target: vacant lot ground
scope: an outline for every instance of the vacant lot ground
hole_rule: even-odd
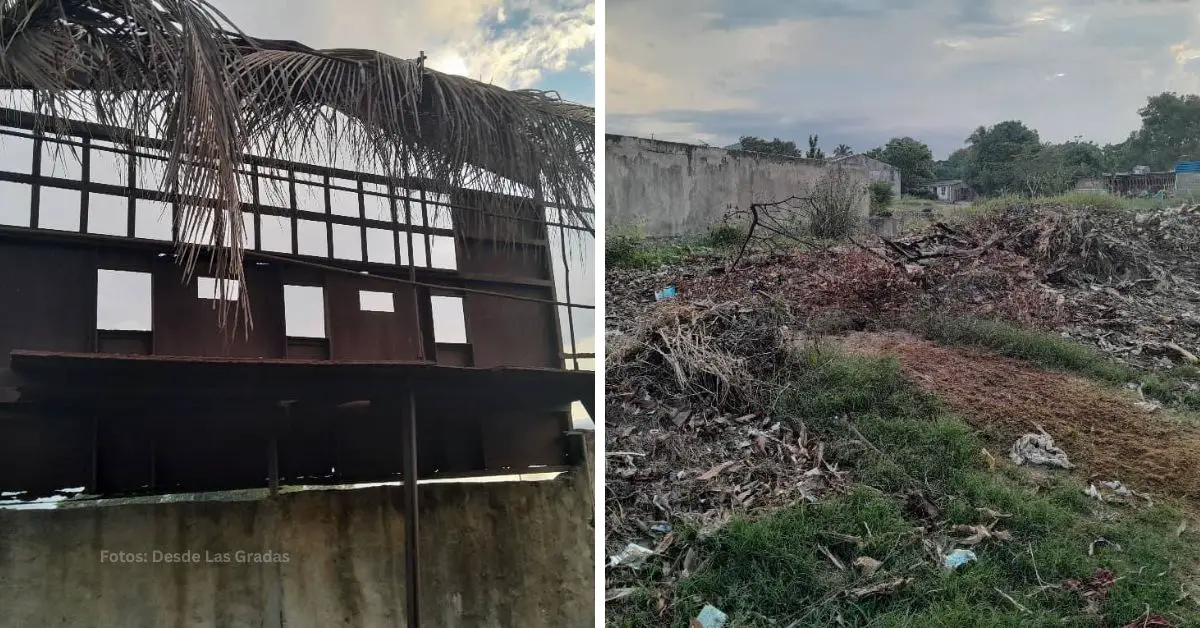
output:
[[[752,257],[730,270],[718,243],[638,253],[636,267],[612,268],[607,284],[609,359],[606,368],[606,518],[610,626],[688,626],[706,604],[729,615],[729,626],[1200,626],[1200,539],[1192,513],[1200,511],[1198,372],[1186,357],[1200,349],[1188,311],[1197,267],[1167,236],[1197,232],[1200,215],[1169,210],[1137,219],[1126,215],[1076,216],[1071,208],[1029,207],[981,214],[966,224],[884,247],[880,242]],[[1007,453],[1020,436],[1044,430],[1075,464],[1070,470],[1014,464]],[[676,285],[677,297],[655,303],[654,291]],[[965,557],[965,565],[949,569],[946,557]],[[1137,303],[1158,313],[1147,321]]]

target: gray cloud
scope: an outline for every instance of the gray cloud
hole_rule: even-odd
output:
[[[932,0],[904,5],[868,1],[834,7],[825,3],[795,3],[801,10],[770,1],[748,8],[718,0],[656,0],[636,2],[609,2],[606,29],[608,131],[725,145],[744,133],[802,140],[810,133],[820,133],[825,148],[844,142],[861,151],[882,144],[895,134],[910,134],[929,143],[940,157],[950,153],[976,126],[1019,118],[1038,129],[1044,138],[1058,141],[1079,135],[1101,142],[1121,140],[1139,124],[1136,112],[1148,96],[1164,91],[1200,91],[1194,59],[1200,58],[1200,0]]]
[[[893,11],[908,9],[915,5],[915,0],[809,0],[805,2],[796,2],[792,0],[761,0],[750,3],[739,0],[723,0],[715,9],[722,16],[716,20],[714,25],[726,28],[734,28],[762,24],[768,24],[791,19],[829,19],[838,18],[867,19],[884,16]]]

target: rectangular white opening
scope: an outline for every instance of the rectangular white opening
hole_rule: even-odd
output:
[[[297,229],[298,254],[323,257],[329,257],[328,241],[325,223],[307,220],[297,220]]]
[[[24,227],[29,227],[31,219],[31,188],[28,184],[0,181],[0,225],[8,225]]]
[[[412,233],[411,238],[413,257],[412,265],[419,267],[428,267],[427,250],[427,235]]]
[[[333,258],[358,261],[362,259],[362,235],[359,227],[337,224],[333,224],[332,228],[333,242]]]
[[[336,179],[331,179],[330,198],[330,204],[331,212],[336,215],[355,217],[359,217],[359,203],[357,191],[333,188],[334,185],[340,188],[355,188],[357,184],[354,180]]]
[[[364,205],[366,218],[376,220],[386,221],[390,222],[392,220],[391,211],[391,204],[388,197],[376,194],[364,193]],[[398,211],[402,213],[402,206]],[[404,216],[400,216],[402,223]]]
[[[367,247],[368,261],[375,263],[395,264],[395,243],[392,232],[381,229],[367,228]],[[403,248],[402,255],[407,253],[407,241],[402,241]]]
[[[432,296],[431,300],[435,342],[462,344],[467,343],[467,338],[465,326],[465,317],[462,298],[450,296]]]
[[[26,137],[5,135],[0,137],[0,170],[27,174],[31,174],[34,142],[32,138]],[[13,107],[13,105],[6,102],[2,106]]]
[[[394,300],[393,293],[359,290],[360,310],[364,311],[381,312],[385,312],[390,313],[394,312]]]
[[[90,193],[89,198],[89,213],[87,229],[89,233],[119,236],[127,236],[128,200],[124,197],[95,193]]]
[[[216,278],[210,277],[197,277],[197,295],[200,299],[236,301],[240,298],[240,284],[237,280],[231,279],[226,279],[224,283],[223,290],[221,290]]]
[[[280,216],[262,215],[261,222],[262,241],[261,246],[262,250],[272,252],[291,253],[291,224],[289,219]]]
[[[89,177],[92,182],[113,185],[125,186],[128,176],[128,157],[124,154],[103,148],[116,148],[110,144],[94,143],[90,153],[91,160]]]
[[[449,200],[449,195],[439,194],[427,194],[426,213],[430,227],[442,229],[453,229],[452,208],[448,206]]]
[[[455,238],[446,236],[429,236],[431,265],[433,268],[444,269],[457,269],[456,247]]]
[[[171,241],[173,228],[173,216],[172,205],[166,202],[143,199],[136,199],[135,204],[135,217],[134,234],[135,238]]]
[[[140,155],[135,158],[136,179],[136,187],[147,190],[156,191],[162,190],[165,186],[167,166],[166,154],[161,151],[153,151],[149,154],[162,156],[162,158]]]
[[[51,187],[42,187],[40,192],[38,228],[65,231],[79,231],[81,211],[81,195],[80,191]]]
[[[97,277],[97,328],[104,330],[119,330],[150,331],[152,327],[152,279],[150,273],[99,269]]]
[[[326,338],[325,311],[323,288],[315,286],[284,285],[285,317],[285,332],[287,336],[306,338]]]
[[[45,141],[42,145],[41,175],[45,176],[76,180],[82,180],[82,147],[50,141]]]

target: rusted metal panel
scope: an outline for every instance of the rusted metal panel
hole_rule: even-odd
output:
[[[422,477],[467,476],[563,464],[566,448],[559,437],[568,421],[563,405],[591,390],[591,381],[574,374],[462,368],[513,365],[561,369],[555,312],[552,305],[466,293],[468,286],[548,300],[555,298],[543,207],[533,200],[461,189],[451,195],[458,254],[457,271],[367,263],[367,232],[359,232],[362,260],[321,259],[247,252],[246,272],[255,326],[248,340],[241,328],[230,337],[217,328],[213,302],[200,298],[195,280],[184,285],[172,242],[34,229],[0,227],[0,402],[15,400],[30,413],[22,419],[0,417],[0,487],[43,491],[85,485],[107,494],[162,493],[266,486],[274,458],[284,484],[323,484],[398,479],[405,449],[414,445]],[[96,269],[152,272],[153,331],[96,332]],[[286,338],[283,284],[324,287],[327,339]],[[470,345],[435,345],[429,287],[404,285],[410,278],[463,296]],[[339,224],[391,231],[407,243],[401,228],[420,234],[451,232],[368,216],[360,198],[357,217],[301,212],[294,206],[274,209],[253,203],[246,209],[293,219],[289,239],[296,242],[299,218]],[[246,163],[327,177],[336,176],[416,191],[429,182],[385,178],[253,157]],[[62,188],[128,196],[127,229],[134,234],[136,199],[158,199],[159,191],[95,183],[54,180]],[[416,440],[404,440],[397,405],[410,389],[416,392]],[[358,290],[392,294],[392,312],[361,311]],[[33,212],[37,214],[37,177],[0,172],[0,178],[32,185]],[[71,128],[98,139],[124,132],[82,124]],[[18,353],[7,368],[13,348],[74,353],[55,358]],[[256,243],[262,244],[262,216],[252,215]],[[355,274],[362,270],[403,280],[397,283]],[[391,363],[429,358],[440,365]]]
[[[153,351],[153,336],[151,331],[98,330],[97,335],[97,353],[110,353],[132,355],[151,355]]]
[[[418,360],[419,354],[419,340],[415,292],[412,287],[377,279],[330,273],[326,279],[326,299],[328,306],[330,344],[332,359],[354,361]],[[391,312],[363,310],[360,301],[360,290],[391,295]]]
[[[261,414],[255,417],[244,410],[240,413],[210,413],[176,416],[173,422],[163,422],[160,417],[146,416],[146,429],[153,434],[155,491],[160,492],[221,490],[267,486],[269,437]]]
[[[494,296],[468,293],[463,300],[467,320],[468,336],[472,342],[475,365],[479,367],[518,366],[555,368],[560,366],[559,348],[554,341],[555,317],[553,306],[531,301],[523,301]],[[509,294],[549,299],[553,293],[549,288],[507,286],[495,291]]]
[[[436,363],[454,366],[474,366],[471,344],[456,344],[442,343],[436,345]]]
[[[553,413],[527,414],[526,413],[491,416],[483,425],[483,439],[486,465],[488,469],[507,468],[523,471],[534,465],[559,465],[567,462],[562,419],[560,415]]]
[[[456,469],[486,469],[483,438],[483,423],[489,416],[479,412],[442,412],[419,409],[418,430],[421,448],[418,454],[422,475],[433,476],[437,474],[454,473]]]
[[[318,408],[302,405],[292,405],[286,411],[280,407],[275,411],[283,414],[285,421],[279,432],[279,456],[281,481],[290,484],[312,484],[325,483],[331,479],[338,463],[337,450],[330,444],[335,443],[339,425],[333,422],[328,408]]]
[[[548,275],[547,247],[540,245],[508,245],[486,240],[469,239],[458,243],[458,269],[464,273],[485,274],[505,278],[551,279]]]
[[[450,195],[451,203],[456,206],[451,213],[456,235],[463,238],[472,238],[505,242],[525,241],[534,242],[545,240],[545,208],[533,200],[475,190],[462,189]]]
[[[247,266],[245,272],[247,286],[250,296],[254,325],[247,338],[245,323],[231,316],[226,324],[239,324],[232,334],[218,328],[218,309],[211,298],[200,298],[196,275],[183,284],[183,267],[164,258],[155,265],[153,283],[153,315],[154,353],[160,355],[231,357],[285,357],[285,345],[282,285],[273,267]]]
[[[155,492],[153,485],[154,447],[152,435],[144,426],[144,422],[128,413],[99,416],[96,434],[96,491],[101,494],[122,494],[144,492]]]
[[[88,486],[91,477],[92,469],[91,459],[92,443],[91,419],[82,417],[73,417],[59,413],[33,416],[0,412],[0,491],[9,492],[26,491],[33,496],[45,495],[57,490]]]
[[[94,341],[96,272],[94,266],[94,252],[85,249],[51,246],[23,245],[0,240],[0,359],[0,371],[7,370],[10,352],[15,349],[79,352],[92,351]]]
[[[364,482],[376,478],[398,476],[402,471],[401,461],[403,448],[401,419],[397,404],[373,404],[359,409],[340,409],[332,413],[330,419],[339,424],[354,423],[358,429],[352,430],[338,430],[334,443],[337,453],[337,476],[351,482]]]

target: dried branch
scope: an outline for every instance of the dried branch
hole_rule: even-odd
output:
[[[792,249],[798,246],[815,247],[822,241],[839,240],[852,234],[857,228],[856,208],[866,191],[864,187],[851,180],[849,172],[842,167],[832,167],[814,183],[804,196],[793,195],[783,200],[751,204],[746,210],[736,209],[725,216],[725,223],[748,224],[746,238],[730,265],[734,269],[754,242],[758,249],[772,251],[781,247]]]

